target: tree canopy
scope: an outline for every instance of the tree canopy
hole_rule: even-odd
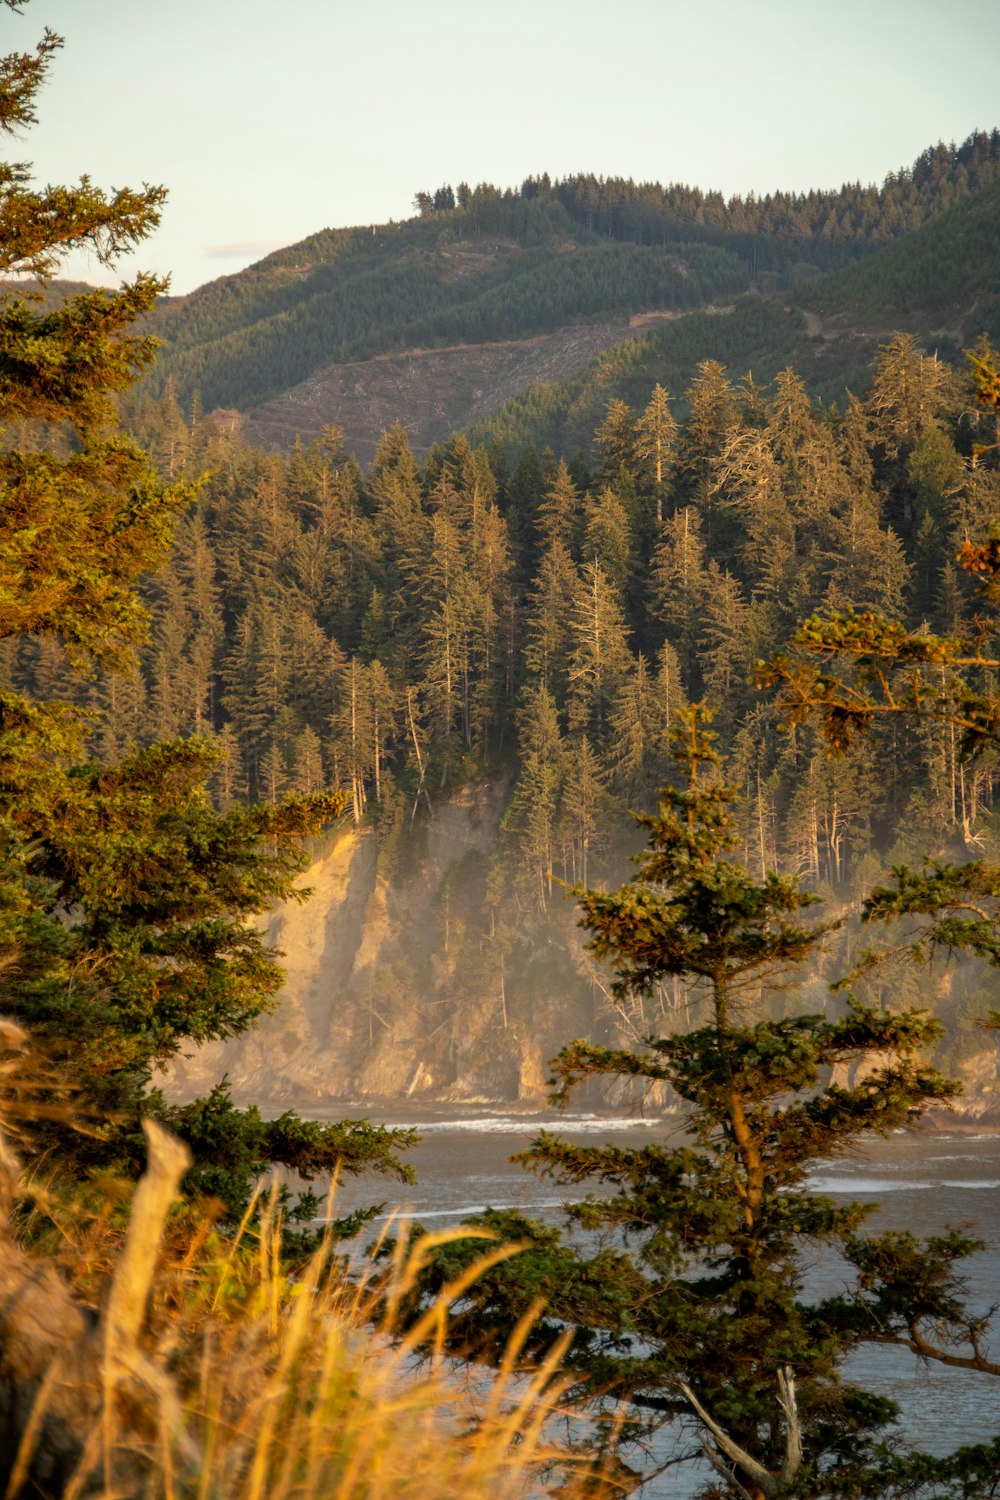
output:
[[[170,1109],[150,1086],[153,1068],[188,1044],[239,1034],[273,1003],[282,975],[277,955],[250,921],[279,899],[302,895],[293,883],[308,861],[303,842],[343,810],[343,793],[319,789],[272,804],[214,811],[205,787],[223,755],[215,739],[196,736],[143,744],[98,766],[86,755],[87,716],[67,702],[5,690],[0,696],[0,847],[2,851],[0,1008],[23,1021],[91,1115],[90,1132],[60,1137],[61,1156],[96,1165],[131,1166],[141,1152],[137,1116],[154,1110],[170,1120],[197,1148],[192,1183],[206,1157],[214,1169],[213,1186],[236,1212],[264,1162],[283,1159],[309,1176],[343,1165],[406,1174],[393,1151],[410,1137],[358,1124],[346,1127],[263,1120],[231,1110],[224,1088],[199,1110]],[[149,367],[156,341],[136,329],[163,285],[142,274],[119,291],[93,290],[57,300],[8,280],[0,293],[0,420],[6,425],[0,459],[0,640],[51,643],[79,673],[93,666],[134,673],[133,649],[148,640],[149,617],[136,589],[141,575],[162,562],[172,543],[176,518],[194,496],[191,484],[163,484],[149,455],[120,431],[112,398]],[[32,189],[27,166],[16,163],[0,170],[0,263],[5,271],[49,278],[73,246],[88,243],[109,266],[157,224],[163,189],[103,193],[85,178],[77,188]],[[35,99],[60,38],[47,31],[35,50],[0,59],[0,131],[8,136],[33,121]],[[226,1118],[236,1173],[226,1179],[210,1123]]]
[[[941,1027],[926,1011],[873,1005],[851,994],[819,1014],[800,1011],[791,996],[831,929],[807,917],[816,900],[796,879],[769,873],[757,880],[733,857],[738,790],[723,783],[704,712],[692,707],[674,734],[679,784],[666,786],[658,812],[639,817],[649,840],[634,879],[614,892],[575,889],[591,951],[611,963],[616,991],[648,993],[674,975],[692,983],[701,1023],[626,1049],[575,1041],[553,1063],[559,1099],[594,1076],[683,1103],[664,1140],[644,1147],[580,1146],[545,1131],[520,1158],[527,1167],[570,1190],[591,1184],[605,1189],[566,1206],[571,1227],[565,1234],[516,1212],[493,1211],[474,1221],[528,1244],[523,1254],[472,1289],[453,1335],[481,1353],[498,1353],[511,1320],[539,1297],[545,1305],[538,1346],[566,1325],[575,1331],[569,1355],[579,1387],[608,1418],[607,1440],[619,1446],[618,1483],[627,1490],[649,1477],[631,1456],[662,1423],[692,1420],[698,1440],[654,1448],[669,1463],[701,1455],[714,1473],[698,1494],[760,1500],[764,1497],[970,1495],[997,1470],[998,1444],[959,1450],[946,1460],[900,1450],[890,1436],[897,1407],[844,1376],[844,1360],[864,1344],[896,1344],[921,1358],[997,1377],[1000,1366],[987,1352],[987,1324],[964,1303],[961,1264],[980,1244],[960,1231],[929,1237],[867,1229],[873,1206],[832,1199],[810,1185],[815,1165],[848,1154],[866,1139],[912,1125],[933,1105],[946,1104],[959,1089],[922,1059]],[[845,1290],[819,1296],[806,1288],[804,1250],[821,1246],[837,1249],[846,1279]],[[472,1244],[443,1251],[431,1283],[453,1274]],[[623,1426],[609,1418],[623,1400],[632,1408]]]

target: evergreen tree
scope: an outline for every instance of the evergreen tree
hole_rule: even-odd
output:
[[[342,669],[338,707],[331,719],[331,726],[334,732],[334,756],[341,781],[350,791],[351,807],[355,824],[359,823],[365,811],[367,800],[366,784],[373,771],[372,746],[370,730],[371,712],[369,672],[357,657],[353,657]]]
[[[564,461],[560,460],[537,511],[537,523],[540,549],[549,549],[554,542],[560,542],[570,553],[574,553],[581,520],[581,500],[579,492]]]
[[[738,545],[743,577],[752,581],[754,593],[781,604],[787,601],[797,570],[795,525],[785,496],[780,465],[773,449],[770,433],[755,429],[736,429],[717,459],[709,494],[716,506],[730,511],[739,522],[746,538]]]
[[[60,1086],[73,1085],[94,1115],[90,1134],[67,1133],[58,1120],[37,1128],[40,1149],[58,1140],[60,1162],[134,1168],[142,1149],[137,1116],[154,1111],[175,1124],[196,1149],[193,1178],[217,1145],[205,1120],[226,1116],[243,1175],[216,1184],[236,1214],[256,1168],[279,1158],[313,1176],[343,1159],[349,1169],[402,1170],[391,1149],[404,1139],[368,1126],[270,1125],[232,1110],[223,1087],[201,1114],[171,1110],[150,1086],[152,1070],[188,1043],[240,1034],[272,1002],[282,978],[275,954],[249,920],[294,891],[294,880],[305,864],[301,841],[340,811],[341,798],[323,793],[270,806],[212,811],[205,788],[219,758],[215,747],[197,738],[147,746],[100,767],[83,756],[88,723],[66,703],[40,703],[9,691],[0,695],[0,833],[5,859],[0,906],[21,913],[17,949],[0,978],[0,1009],[19,1018],[50,1055]],[[118,431],[111,399],[149,365],[154,343],[133,326],[150,311],[163,284],[143,276],[116,292],[97,290],[61,301],[25,300],[9,281],[0,302],[0,420],[48,423],[51,441],[0,452],[3,520],[0,526],[0,639],[37,634],[62,645],[72,664],[127,668],[148,624],[135,581],[168,553],[177,512],[191,501],[191,490],[161,485],[146,454]],[[31,189],[25,167],[7,165],[0,211],[0,269],[48,277],[74,245],[89,245],[107,265],[156,224],[163,190],[103,194],[85,178],[78,189]],[[0,130],[7,135],[33,119],[33,102],[60,39],[48,32],[36,52],[0,58]]]
[[[636,424],[632,411],[622,399],[614,398],[607,406],[604,418],[595,434],[595,440],[601,455],[600,475],[606,484],[614,484],[623,469],[629,472],[634,470],[637,454],[636,449],[637,433]]]
[[[766,409],[767,425],[771,446],[779,461],[793,472],[801,454],[819,435],[820,429],[813,415],[811,403],[802,378],[792,368],[786,368],[774,379],[775,392]]]
[[[322,790],[327,783],[322,760],[320,737],[308,723],[296,738],[291,782],[294,791],[308,795]]]
[[[591,747],[587,735],[583,735],[567,746],[561,804],[561,831],[569,846],[570,856],[567,867],[574,883],[587,880],[590,859],[604,841],[608,824],[607,795],[604,786],[604,774],[598,758]]]
[[[902,544],[893,529],[878,526],[874,506],[863,498],[850,497],[840,514],[831,513],[824,528],[822,565],[826,574],[826,586],[822,603],[829,609],[838,610],[854,606],[863,611],[874,611],[894,620],[901,619],[905,612],[906,589],[910,571]]]
[[[565,766],[565,750],[555,703],[543,683],[527,688],[519,718],[520,772],[502,822],[502,838],[507,848],[513,847],[516,864],[534,905],[544,913],[552,893],[554,856],[559,800]]]
[[[914,335],[897,334],[889,343],[880,347],[875,360],[872,385],[865,404],[873,441],[889,461],[907,456],[920,438],[927,432],[939,427],[956,394],[954,376],[949,366],[937,357],[921,354]]]
[[[689,505],[678,510],[666,523],[653,556],[649,584],[650,606],[652,613],[667,626],[667,637],[689,669],[693,664],[693,652],[707,586],[705,567],[705,547],[701,532],[701,517],[697,509]]]
[[[697,505],[708,525],[711,546],[715,548],[717,520],[714,513],[706,514],[708,491],[713,479],[713,465],[723,449],[732,429],[739,421],[739,411],[734,390],[726,376],[724,367],[716,361],[704,361],[698,367],[698,372],[685,396],[689,411],[678,441],[677,469],[680,497]]]
[[[601,1181],[612,1194],[569,1205],[570,1220],[587,1231],[612,1230],[616,1241],[577,1244],[516,1212],[489,1212],[481,1222],[529,1243],[513,1270],[501,1269],[473,1288],[459,1313],[454,1337],[499,1352],[512,1317],[544,1295],[547,1318],[536,1335],[540,1349],[558,1326],[575,1330],[567,1360],[579,1376],[578,1394],[590,1394],[606,1414],[611,1400],[633,1402],[633,1422],[605,1428],[623,1449],[661,1422],[687,1415],[700,1430],[700,1454],[716,1473],[697,1493],[734,1500],[973,1494],[997,1472],[998,1444],[959,1451],[946,1460],[901,1452],[887,1440],[897,1408],[845,1378],[844,1360],[866,1344],[893,1344],[994,1377],[1000,1369],[982,1350],[983,1327],[963,1306],[960,1265],[977,1245],[958,1232],[922,1241],[907,1233],[864,1234],[871,1206],[836,1201],[809,1188],[815,1163],[849,1153],[860,1141],[910,1124],[957,1088],[920,1061],[919,1053],[941,1030],[923,1011],[881,1011],[850,997],[834,1017],[796,1013],[788,999],[772,1000],[821,949],[828,926],[805,920],[815,900],[793,879],[768,872],[756,880],[734,859],[736,788],[722,785],[703,715],[692,709],[675,742],[682,786],[665,788],[659,812],[638,818],[649,839],[634,880],[615,892],[576,889],[592,952],[614,965],[616,996],[646,993],[673,976],[691,985],[704,1019],[694,1030],[649,1039],[641,1051],[574,1042],[555,1061],[561,1097],[591,1077],[671,1091],[686,1103],[682,1140],[637,1147],[579,1146],[545,1132],[520,1159],[565,1187]],[[810,1296],[804,1282],[803,1249],[836,1247],[855,1280],[847,1295]],[[435,1286],[474,1252],[472,1246],[451,1248],[435,1264]],[[852,1086],[830,1081],[831,1072],[861,1059]],[[617,1476],[623,1490],[639,1484],[644,1475],[623,1464]]]
[[[469,573],[465,537],[442,510],[434,513],[428,538],[429,552],[414,583],[423,597],[423,613],[418,638],[418,658],[421,669],[421,684],[433,747],[442,769],[442,787],[446,783],[458,743],[471,743],[471,700],[474,665],[473,633],[479,599],[475,581]]]
[[[930,428],[918,438],[909,455],[906,467],[907,478],[913,495],[914,527],[913,571],[910,582],[913,611],[920,619],[930,619],[939,578],[950,498],[962,488],[965,478],[965,464],[947,433],[937,428]]]
[[[128,676],[114,672],[104,674],[97,687],[99,726],[96,736],[91,737],[99,760],[104,764],[112,763],[143,742],[146,737],[148,718],[145,687],[141,675]]]
[[[506,524],[497,506],[491,503],[478,514],[471,538],[470,580],[473,587],[474,610],[472,640],[473,678],[469,712],[469,744],[478,748],[482,758],[486,760],[491,732],[496,728],[501,736],[512,702],[516,675],[514,569]]]
[[[654,762],[659,728],[655,710],[654,688],[646,660],[641,652],[617,694],[609,722],[610,731],[608,755],[611,786],[631,806],[641,801],[649,786],[651,766]]]
[[[536,448],[530,445],[524,451],[506,485],[506,518],[509,530],[511,546],[520,571],[525,575],[533,571],[536,512],[542,496],[545,483],[540,456]]]
[[[586,510],[582,550],[582,561],[599,563],[609,582],[620,596],[624,597],[629,580],[630,566],[630,534],[628,516],[625,508],[610,489],[604,489],[596,501],[589,503]]]
[[[664,499],[676,441],[677,427],[669,408],[667,393],[658,382],[654,387],[650,400],[636,424],[634,447],[635,456],[648,467],[655,497],[655,515],[657,530],[662,525],[664,510]]]
[[[428,521],[423,513],[416,464],[405,432],[398,423],[384,433],[375,455],[369,477],[369,486],[372,508],[372,524],[384,572],[384,584],[392,616],[404,630],[409,622],[404,574],[408,563],[422,556],[427,546]]]
[[[630,665],[630,656],[621,604],[600,565],[593,561],[583,566],[570,604],[570,645],[568,661],[568,722],[571,730],[590,730],[601,741],[613,701]]]
[[[697,657],[705,690],[711,701],[724,711],[727,726],[731,727],[747,700],[749,671],[754,658],[752,616],[738,581],[728,572],[722,572],[713,560],[708,570]]]
[[[577,585],[577,575],[568,551],[561,542],[555,541],[546,551],[529,594],[525,613],[526,635],[523,658],[526,669],[539,679],[561,707],[566,700],[571,633],[567,601],[572,598]]]

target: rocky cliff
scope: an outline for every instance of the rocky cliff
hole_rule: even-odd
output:
[[[531,1028],[530,974],[509,987],[502,960],[492,961],[489,930],[470,931],[482,917],[484,875],[496,843],[505,786],[470,786],[441,806],[408,845],[405,864],[386,872],[369,829],[341,831],[319,850],[306,879],[312,893],[305,903],[284,903],[270,918],[270,939],[282,950],[288,979],[276,1010],[243,1039],[208,1045],[177,1062],[168,1075],[169,1092],[186,1097],[204,1091],[227,1073],[236,1099],[307,1104],[331,1098],[364,1100],[419,1096],[543,1101],[547,1094],[545,1060],[580,1029],[578,977],[568,962],[566,1005],[549,1005],[550,1021]],[[559,926],[572,935],[571,911]],[[550,963],[527,965],[548,972]]]
[[[368,827],[340,829],[317,849],[305,882],[312,892],[307,901],[284,903],[270,918],[270,939],[283,951],[287,980],[276,1009],[244,1038],[203,1047],[170,1067],[167,1090],[178,1098],[203,1093],[227,1073],[236,1101],[295,1106],[307,1113],[311,1103],[412,1099],[544,1102],[547,1096],[547,1060],[576,1035],[631,1045],[648,1033],[690,1024],[691,1013],[678,993],[628,1016],[611,1009],[602,977],[585,958],[572,904],[557,894],[544,921],[527,918],[521,932],[493,928],[488,882],[508,786],[497,782],[468,785],[396,841],[392,859]],[[919,997],[900,997],[900,1003],[932,1004],[947,1025],[937,1064],[966,1085],[953,1121],[1000,1126],[1000,1033],[984,1031],[975,1020],[991,1004],[995,975],[969,962],[922,979]],[[829,1000],[824,980],[843,969],[837,954],[830,954],[828,975],[815,975],[793,1003],[821,1010]],[[637,1103],[599,1095],[596,1088],[587,1102],[606,1106]]]

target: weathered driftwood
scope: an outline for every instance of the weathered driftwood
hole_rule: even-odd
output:
[[[143,1122],[148,1148],[148,1167],[135,1193],[126,1239],[103,1313],[97,1321],[78,1305],[56,1269],[23,1251],[12,1232],[10,1214],[20,1186],[18,1159],[0,1120],[0,1479],[6,1484],[6,1499],[95,1493],[100,1490],[129,1494],[141,1483],[142,1453],[161,1446],[164,1435],[182,1467],[197,1468],[197,1457],[184,1442],[179,1401],[170,1375],[144,1352],[140,1339],[164,1224],[190,1156],[184,1146],[151,1121]],[[24,1063],[28,1037],[12,1023],[0,1017],[0,1081]]]

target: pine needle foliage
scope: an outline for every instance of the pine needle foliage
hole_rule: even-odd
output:
[[[879,723],[896,719],[957,731],[959,759],[969,763],[994,752],[1000,732],[1000,698],[996,690],[996,672],[1000,664],[1000,526],[994,520],[984,541],[972,541],[967,534],[954,561],[975,582],[977,610],[963,635],[934,635],[925,628],[909,629],[874,612],[814,615],[803,622],[786,648],[757,663],[758,687],[778,688],[777,703],[788,728],[813,723],[835,757],[847,753],[860,737],[870,736]],[[928,858],[917,868],[901,863],[892,868],[889,881],[874,888],[863,903],[862,920],[893,925],[896,952],[922,963],[937,954],[964,951],[1000,966],[1000,864],[988,859],[966,860]],[[987,414],[995,410],[1000,379],[994,354],[967,352],[973,370],[975,400]],[[855,973],[866,972],[884,961],[885,955],[874,949],[863,952]],[[974,445],[971,468],[997,445]],[[966,849],[981,842],[964,829]],[[992,1011],[986,1025],[1000,1025],[1000,1012]]]
[[[733,859],[736,791],[723,784],[703,709],[690,709],[674,741],[679,785],[666,787],[658,813],[639,818],[649,837],[634,880],[613,893],[576,889],[591,950],[613,966],[622,996],[676,977],[692,986],[703,1007],[703,1024],[629,1050],[575,1041],[554,1062],[557,1099],[597,1076],[621,1090],[653,1090],[684,1105],[674,1138],[637,1148],[576,1145],[545,1131],[520,1159],[532,1170],[570,1189],[600,1183],[604,1191],[568,1205],[569,1233],[535,1224],[520,1214],[488,1213],[482,1223],[531,1242],[531,1249],[477,1285],[461,1323],[466,1338],[484,1329],[487,1345],[532,1298],[544,1295],[552,1328],[568,1324],[575,1332],[568,1358],[585,1392],[609,1413],[625,1402],[640,1419],[618,1430],[619,1447],[669,1422],[681,1423],[681,1455],[706,1459],[714,1475],[699,1494],[732,1497],[960,1494],[932,1488],[931,1474],[983,1472],[983,1455],[958,1453],[950,1470],[927,1458],[896,1459],[891,1438],[895,1404],[852,1383],[842,1372],[846,1357],[865,1343],[896,1344],[921,1356],[996,1376],[980,1327],[966,1309],[959,1266],[979,1245],[960,1232],[933,1239],[865,1232],[873,1206],[830,1198],[810,1185],[817,1164],[850,1154],[868,1139],[914,1125],[931,1105],[946,1105],[959,1088],[921,1060],[941,1029],[925,1012],[880,1010],[851,996],[825,1014],[797,1014],[788,991],[819,953],[830,926],[805,917],[816,900],[793,879],[770,874],[757,881]],[[804,1252],[820,1248],[840,1256],[847,1288],[842,1295],[810,1296],[803,1277]],[[460,1249],[445,1253],[451,1275]]]
[[[251,922],[281,898],[303,898],[294,881],[308,863],[304,843],[344,810],[341,792],[321,790],[261,806],[214,811],[206,788],[222,757],[217,743],[197,736],[133,748],[106,765],[91,765],[85,748],[91,718],[66,703],[2,691],[0,709],[0,1009],[28,1027],[67,1087],[74,1086],[93,1117],[87,1135],[69,1132],[54,1118],[35,1142],[41,1152],[58,1140],[63,1166],[136,1169],[141,1156],[140,1115],[168,1109],[150,1085],[153,1070],[189,1045],[240,1034],[273,1004],[283,976],[277,954]],[[178,514],[192,502],[198,484],[163,484],[149,455],[118,428],[114,399],[150,366],[157,342],[139,327],[166,284],[143,274],[116,291],[100,289],[61,299],[39,291],[74,248],[89,247],[108,266],[156,227],[165,194],[158,186],[104,193],[84,177],[77,187],[33,189],[26,163],[0,164],[0,273],[13,278],[0,287],[0,642],[52,645],[75,671],[135,671],[134,648],[148,640],[148,616],[136,590],[139,578],[165,560]],[[233,1109],[223,1087],[198,1109],[173,1116],[173,1123],[213,1165],[215,1190],[236,1215],[264,1162],[280,1158],[309,1176],[343,1165],[409,1176],[393,1150],[412,1138],[355,1123],[348,1129],[285,1122],[281,1129]],[[61,39],[48,30],[34,50],[0,57],[0,134],[8,137],[33,122],[35,101]],[[221,1133],[229,1137],[229,1155],[211,1158]]]

